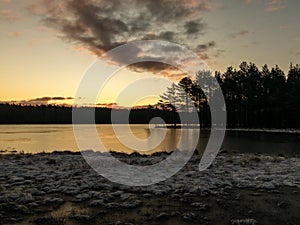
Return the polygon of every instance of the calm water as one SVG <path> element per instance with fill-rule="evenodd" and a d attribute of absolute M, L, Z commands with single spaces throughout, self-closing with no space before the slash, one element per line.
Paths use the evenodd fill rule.
<path fill-rule="evenodd" d="M 75 151 L 79 151 L 75 141 L 72 125 L 0 125 L 0 150 L 17 151 L 22 151 L 29 153 L 60 151 L 68 150 Z M 300 155 L 300 135 L 248 132 L 227 132 L 223 144 L 222 149 L 231 152 L 240 152 L 263 153 L 273 154 Z M 133 150 L 127 147 L 118 141 L 115 136 L 111 125 L 97 125 L 98 135 L 108 151 L 109 150 L 125 152 L 131 153 Z M 163 140 L 160 145 L 156 146 L 151 152 L 168 151 L 175 149 L 180 137 L 180 129 L 168 129 Z M 149 129 L 148 125 L 131 125 L 132 134 L 141 139 L 147 139 L 152 131 L 153 138 L 152 141 L 161 140 L 163 135 L 162 130 L 157 128 Z M 208 133 L 202 131 L 197 148 L 201 153 L 206 145 L 209 135 Z M 122 138 L 126 139 L 129 134 L 123 131 Z M 193 135 L 193 130 L 190 134 Z"/>

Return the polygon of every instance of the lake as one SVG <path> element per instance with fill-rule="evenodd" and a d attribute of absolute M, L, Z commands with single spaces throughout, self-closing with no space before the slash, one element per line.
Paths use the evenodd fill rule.
<path fill-rule="evenodd" d="M 79 151 L 74 135 L 72 125 L 0 125 L 0 150 L 5 151 L 15 151 L 29 153 L 49 152 L 58 151 Z M 230 152 L 251 153 L 281 154 L 288 155 L 297 155 L 300 151 L 300 134 L 267 133 L 263 132 L 247 132 L 227 131 L 222 147 L 222 149 Z M 133 134 L 138 138 L 143 139 L 147 139 L 152 131 L 153 137 L 150 142 L 161 143 L 147 153 L 166 151 L 171 151 L 175 149 L 180 137 L 181 129 L 167 129 L 166 134 L 162 133 L 163 129 L 155 128 L 149 128 L 148 125 L 131 125 L 130 127 Z M 117 140 L 111 125 L 96 125 L 99 137 L 107 150 L 131 153 L 134 151 Z M 198 151 L 203 152 L 210 134 L 206 131 L 200 133 L 199 142 L 197 146 Z M 125 139 L 130 135 L 127 130 L 120 134 Z M 191 134 L 193 134 L 193 130 L 190 130 Z M 124 125 L 118 125 L 122 127 Z"/>

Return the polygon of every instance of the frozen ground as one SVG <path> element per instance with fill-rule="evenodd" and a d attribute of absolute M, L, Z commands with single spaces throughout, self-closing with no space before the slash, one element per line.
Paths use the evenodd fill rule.
<path fill-rule="evenodd" d="M 210 217 L 213 204 L 220 211 L 224 210 L 232 205 L 240 205 L 242 211 L 245 202 L 239 200 L 244 194 L 246 199 L 252 199 L 261 196 L 279 197 L 273 204 L 276 209 L 293 206 L 293 201 L 299 202 L 300 182 L 300 158 L 249 154 L 237 154 L 221 153 L 207 171 L 198 172 L 199 156 L 195 155 L 180 172 L 166 181 L 147 187 L 129 187 L 113 183 L 95 173 L 78 153 L 62 152 L 64 153 L 40 154 L 33 155 L 27 154 L 20 154 L 0 155 L 0 221 L 5 224 L 15 223 L 20 224 L 120 224 L 183 224 L 213 224 L 214 219 Z M 114 155 L 126 163 L 138 165 L 153 164 L 163 159 L 167 155 L 163 153 L 145 157 L 136 154 L 129 156 L 118 153 Z M 229 224 L 260 224 L 260 218 L 265 218 L 256 214 L 254 209 L 249 209 L 249 214 L 238 215 L 232 208 L 232 215 L 227 218 Z M 289 217 L 292 225 L 300 221 L 300 217 L 296 213 Z M 129 215 L 135 215 L 133 220 L 125 216 Z M 289 203 L 291 195 L 295 195 Z M 208 214 L 204 217 L 202 211 Z M 116 214 L 119 218 L 111 217 Z M 300 211 L 299 204 L 296 210 Z M 275 212 L 277 216 L 282 215 Z"/>

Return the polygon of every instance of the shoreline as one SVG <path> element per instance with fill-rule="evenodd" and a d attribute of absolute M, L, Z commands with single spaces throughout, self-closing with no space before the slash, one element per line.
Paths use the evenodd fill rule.
<path fill-rule="evenodd" d="M 229 128 L 231 127 L 224 129 L 218 128 L 214 128 L 215 130 L 224 131 L 241 132 L 249 132 L 266 133 L 270 133 L 289 134 L 300 134 L 300 129 L 290 128 L 284 128 L 280 129 L 274 128 Z M 156 128 L 160 128 L 175 129 L 199 129 L 202 131 L 209 131 L 212 129 L 210 128 L 198 126 L 178 125 L 175 126 L 171 125 L 164 126 L 162 125 L 158 125 L 154 127 Z"/>
<path fill-rule="evenodd" d="M 195 154 L 185 167 L 174 176 L 160 183 L 146 187 L 129 187 L 111 182 L 97 174 L 92 170 L 79 153 L 59 152 L 55 153 L 27 154 L 0 154 L 0 188 L 1 192 L 0 201 L 0 220 L 5 224 L 164 224 L 274 224 L 276 220 L 284 224 L 296 224 L 300 219 L 299 211 L 300 191 L 300 157 L 271 156 L 262 154 L 220 153 L 212 165 L 207 171 L 198 172 L 198 166 L 200 159 L 199 155 Z M 163 153 L 146 156 L 135 154 L 129 156 L 118 152 L 115 157 L 129 164 L 139 165 L 154 164 L 165 158 L 167 153 Z"/>
<path fill-rule="evenodd" d="M 233 131 L 238 131 L 259 132 L 264 132 L 279 133 L 300 134 L 300 128 L 265 128 L 267 127 L 262 128 L 258 128 L 236 127 L 228 127 L 224 130 Z M 91 126 L 97 125 L 95 126 L 108 125 L 112 125 L 111 123 L 98 123 L 94 124 L 84 123 L 80 124 L 66 123 L 6 123 L 0 123 L 0 126 L 74 126 L 72 125 L 79 126 L 88 126 L 93 125 Z M 199 125 L 193 125 L 189 126 L 181 124 L 177 124 L 175 128 L 174 125 L 169 124 L 167 125 L 156 125 L 152 128 L 163 128 L 176 129 L 187 128 L 194 129 L 199 128 L 202 130 L 208 130 L 208 131 L 212 128 L 208 127 L 202 127 Z M 120 126 L 125 125 L 135 126 L 136 125 L 149 125 L 149 123 L 118 123 L 113 125 L 120 125 Z"/>
<path fill-rule="evenodd" d="M 106 152 L 103 152 L 91 150 L 85 150 L 81 151 L 75 150 L 55 150 L 51 152 L 42 151 L 40 152 L 27 152 L 15 150 L 0 150 L 0 160 L 2 156 L 10 156 L 25 155 L 29 156 L 34 155 L 76 155 L 80 156 L 85 155 L 92 154 L 104 156 L 110 155 L 114 157 L 120 158 L 122 159 L 123 157 L 130 158 L 138 157 L 143 158 L 154 156 L 159 157 L 163 157 L 167 156 L 171 154 L 175 151 L 182 151 L 180 150 L 163 151 L 153 152 L 140 152 L 136 151 L 128 152 L 111 150 Z M 296 158 L 300 158 L 300 154 L 298 153 L 289 154 L 285 154 L 277 152 L 270 153 L 264 152 L 240 152 L 232 150 L 225 148 L 221 148 L 217 155 L 223 154 L 234 155 L 264 155 L 273 157 Z M 197 150 L 198 149 L 194 150 L 194 154 L 199 155 L 203 155 Z"/>

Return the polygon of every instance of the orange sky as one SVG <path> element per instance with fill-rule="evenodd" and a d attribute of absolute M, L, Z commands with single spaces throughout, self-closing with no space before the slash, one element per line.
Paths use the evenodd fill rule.
<path fill-rule="evenodd" d="M 122 22 L 131 30 L 134 23 L 137 29 L 142 24 L 141 30 L 135 33 L 124 31 L 123 33 L 117 32 L 110 35 L 110 39 L 116 41 L 124 41 L 139 40 L 150 34 L 156 39 L 175 37 L 175 42 L 182 44 L 190 48 L 204 58 L 211 69 L 224 71 L 229 64 L 237 67 L 242 60 L 255 62 L 259 67 L 266 63 L 270 66 L 278 65 L 287 72 L 290 62 L 299 63 L 300 55 L 300 27 L 298 10 L 300 6 L 300 2 L 296 0 L 285 1 L 281 0 L 227 0 L 223 1 L 205 0 L 199 6 L 200 1 L 192 0 L 178 1 L 178 6 L 175 13 L 180 14 L 180 10 L 191 9 L 188 15 L 189 21 L 185 21 L 184 17 L 169 19 L 162 18 L 163 14 L 154 14 L 161 11 L 160 4 L 152 5 L 147 8 L 145 4 L 130 0 L 133 6 L 120 5 L 114 19 Z M 40 2 L 46 2 L 57 10 L 65 10 L 62 4 L 70 1 L 56 1 L 34 0 L 23 1 L 15 0 L 0 0 L 0 52 L 1 62 L 0 66 L 1 90 L 0 101 L 23 100 L 29 101 L 37 98 L 50 97 L 74 97 L 79 83 L 83 75 L 96 58 L 91 52 L 103 52 L 102 48 L 87 46 L 88 42 L 80 42 L 78 37 L 65 37 L 73 33 L 61 31 L 59 21 L 80 11 L 68 11 L 58 17 L 49 14 L 49 18 L 57 20 L 55 25 L 49 25 L 42 19 L 48 13 Z M 116 92 L 122 88 L 130 80 L 152 74 L 144 72 L 139 74 L 128 70 L 119 71 L 119 79 L 109 86 L 101 98 L 100 103 L 108 103 L 115 102 Z M 134 15 L 142 10 L 145 17 L 150 16 L 155 19 L 146 24 L 141 23 L 149 21 L 141 19 L 135 21 L 125 12 L 130 9 Z M 164 91 L 167 84 L 156 85 L 146 83 L 145 87 L 156 89 L 158 95 Z M 123 98 L 118 104 L 127 106 L 136 92 L 127 93 L 127 99 Z M 72 103 L 72 99 L 67 100 L 50 100 L 49 103 Z M 157 98 L 150 98 L 139 103 L 143 104 L 151 101 L 155 102 Z M 100 31 L 99 38 L 106 38 Z M 122 14 L 126 14 L 126 19 L 122 19 Z M 172 12 L 166 16 L 172 18 Z M 119 22 L 112 25 L 121 26 Z M 182 23 L 182 30 L 178 27 Z M 93 2 L 86 0 L 86 3 Z M 55 1 L 60 3 L 55 5 Z"/>

